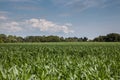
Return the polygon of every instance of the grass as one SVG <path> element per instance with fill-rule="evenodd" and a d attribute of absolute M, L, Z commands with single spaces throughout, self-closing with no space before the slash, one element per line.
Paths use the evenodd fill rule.
<path fill-rule="evenodd" d="M 0 44 L 0 80 L 119 80 L 120 78 L 120 43 L 95 43 L 91 42 L 73 43 L 68 42 L 68 43 L 63 42 L 61 43 L 16 43 L 14 44 L 10 43 L 4 44 Z"/>

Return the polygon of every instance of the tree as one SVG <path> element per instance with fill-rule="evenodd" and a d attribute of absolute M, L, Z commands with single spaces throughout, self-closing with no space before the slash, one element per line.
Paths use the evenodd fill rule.
<path fill-rule="evenodd" d="M 98 36 L 100 37 L 95 37 L 97 38 L 93 39 L 93 41 L 104 42 L 105 42 L 107 38 L 105 37 L 107 36 Z"/>
<path fill-rule="evenodd" d="M 8 35 L 7 40 L 7 42 L 11 42 L 12 43 L 17 42 L 17 37 L 12 35 Z"/>
<path fill-rule="evenodd" d="M 64 39 L 66 40 L 64 41 L 69 42 L 76 42 L 77 41 L 76 37 L 69 37 Z"/>
<path fill-rule="evenodd" d="M 3 41 L 0 37 L 0 43 L 3 43 Z"/>
<path fill-rule="evenodd" d="M 120 42 L 120 34 L 116 33 L 110 33 L 105 36 L 100 36 L 93 39 L 93 41 L 104 42 Z"/>
<path fill-rule="evenodd" d="M 58 36 L 54 36 L 50 35 L 52 36 L 47 36 L 46 39 L 47 42 L 59 42 L 60 40 L 60 39 Z"/>
<path fill-rule="evenodd" d="M 0 38 L 1 42 L 6 42 L 7 38 L 8 37 L 4 34 L 0 34 Z"/>
<path fill-rule="evenodd" d="M 88 39 L 89 38 L 85 37 L 84 36 L 83 41 L 87 41 Z"/>
<path fill-rule="evenodd" d="M 23 38 L 19 36 L 20 37 L 16 37 L 18 43 L 19 42 L 24 42 L 24 39 Z"/>
<path fill-rule="evenodd" d="M 66 40 L 62 37 L 60 37 L 60 41 L 63 42 Z"/>
<path fill-rule="evenodd" d="M 120 41 L 120 34 L 114 33 L 109 33 L 111 34 L 107 34 L 106 38 L 107 36 L 107 40 L 105 41 L 112 42 L 116 42 Z"/>

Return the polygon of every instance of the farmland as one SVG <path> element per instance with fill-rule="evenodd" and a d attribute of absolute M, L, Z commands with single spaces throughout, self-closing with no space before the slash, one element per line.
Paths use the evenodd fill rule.
<path fill-rule="evenodd" d="M 120 78 L 120 43 L 110 43 L 88 42 L 80 42 L 82 43 L 76 42 L 72 43 L 68 42 L 64 43 L 5 43 L 1 43 L 0 46 L 0 80 L 119 80 Z"/>

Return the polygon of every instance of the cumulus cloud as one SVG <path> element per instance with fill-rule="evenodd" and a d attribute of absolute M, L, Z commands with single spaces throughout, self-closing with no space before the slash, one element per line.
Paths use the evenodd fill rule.
<path fill-rule="evenodd" d="M 55 23 L 51 21 L 49 21 L 45 19 L 38 19 L 34 18 L 32 19 L 27 20 L 16 22 L 16 21 L 2 22 L 3 23 L 0 22 L 1 23 L 0 26 L 0 31 L 13 32 L 17 32 L 24 31 L 22 32 L 27 31 L 32 31 L 38 29 L 43 32 L 58 32 L 69 33 L 73 33 L 74 31 L 70 29 L 69 28 L 73 25 L 69 23 L 63 24 L 65 25 L 60 25 Z"/>
<path fill-rule="evenodd" d="M 48 21 L 44 19 L 32 19 L 25 21 L 28 23 L 26 24 L 31 24 L 32 26 L 32 27 L 40 29 L 40 31 L 45 31 L 58 32 L 71 33 L 75 32 L 67 27 L 69 27 L 69 25 L 59 25 L 51 21 Z"/>
<path fill-rule="evenodd" d="M 21 29 L 23 28 L 19 27 L 19 23 L 14 21 L 12 22 L 2 24 L 0 28 L 2 31 L 9 32 L 17 32 L 23 30 Z"/>

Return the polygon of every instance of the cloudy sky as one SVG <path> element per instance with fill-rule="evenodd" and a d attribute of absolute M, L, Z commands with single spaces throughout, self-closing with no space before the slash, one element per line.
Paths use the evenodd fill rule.
<path fill-rule="evenodd" d="M 37 35 L 55 35 L 67 37 L 70 36 L 70 37 L 74 36 L 79 37 L 83 37 L 85 36 L 91 39 L 95 37 L 100 35 L 104 35 L 110 33 L 120 33 L 120 0 L 0 0 L 0 33 L 16 35 L 20 36 Z"/>

